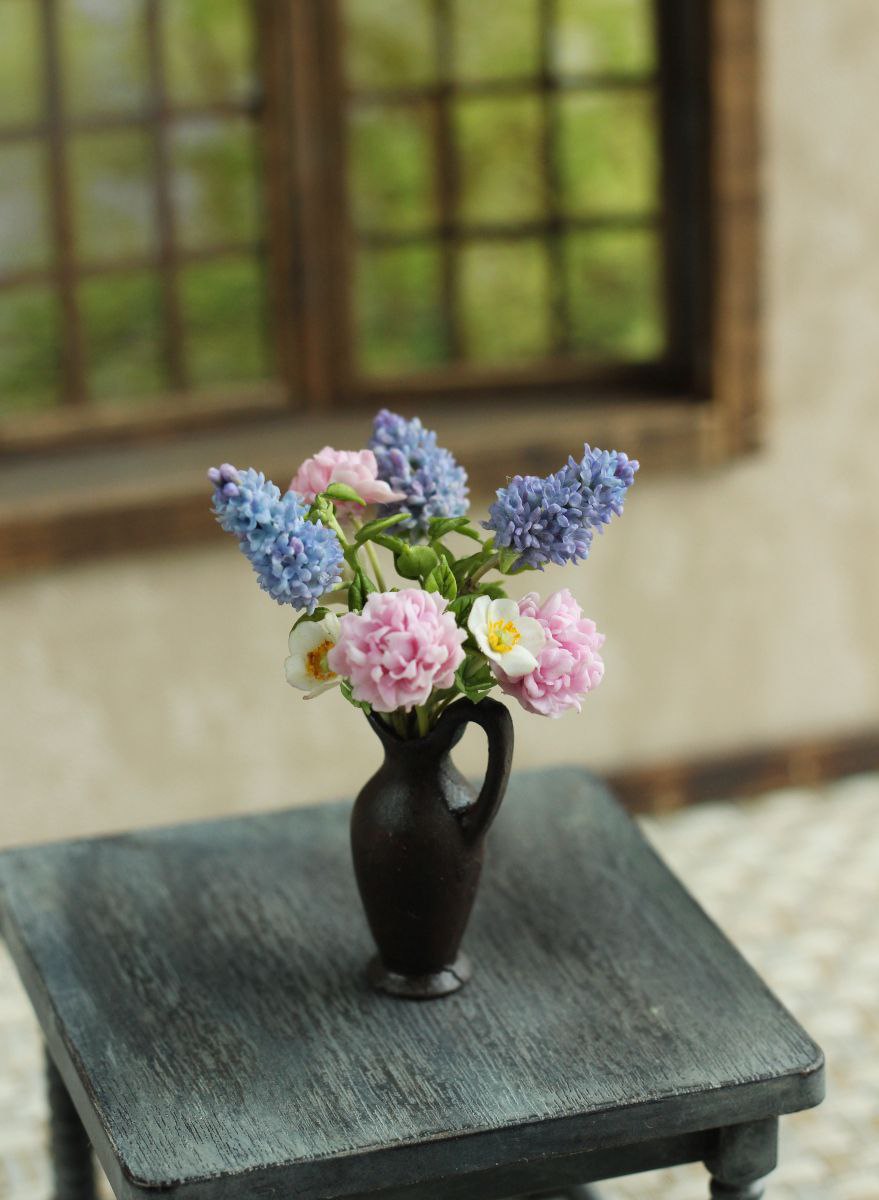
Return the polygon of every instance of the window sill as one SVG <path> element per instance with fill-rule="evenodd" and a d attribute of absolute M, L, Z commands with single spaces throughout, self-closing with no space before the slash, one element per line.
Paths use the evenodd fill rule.
<path fill-rule="evenodd" d="M 188 544 L 220 536 L 210 514 L 205 473 L 208 466 L 224 461 L 257 466 L 283 486 L 302 459 L 328 443 L 344 448 L 364 445 L 371 413 L 351 410 L 336 414 L 286 414 L 220 430 L 194 432 L 162 444 L 134 444 L 7 462 L 0 476 L 0 573 L 11 574 L 119 552 Z M 648 474 L 675 468 L 715 465 L 756 445 L 754 429 L 731 419 L 729 406 L 686 399 L 626 398 L 593 405 L 556 399 L 453 405 L 440 403 L 419 405 L 420 414 L 468 469 L 474 502 L 486 499 L 513 473 L 545 474 L 556 469 L 587 440 L 596 445 L 621 448 L 641 460 Z"/>

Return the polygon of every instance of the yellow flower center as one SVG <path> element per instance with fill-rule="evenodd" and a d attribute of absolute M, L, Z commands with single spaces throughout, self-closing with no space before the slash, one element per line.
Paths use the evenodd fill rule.
<path fill-rule="evenodd" d="M 336 677 L 336 673 L 330 670 L 327 661 L 327 654 L 333 647 L 335 643 L 328 638 L 306 654 L 306 665 L 309 676 L 319 683 L 326 682 Z"/>
<path fill-rule="evenodd" d="M 513 621 L 496 620 L 489 622 L 488 630 L 488 641 L 493 651 L 502 655 L 510 652 L 520 640 L 521 634 Z"/>

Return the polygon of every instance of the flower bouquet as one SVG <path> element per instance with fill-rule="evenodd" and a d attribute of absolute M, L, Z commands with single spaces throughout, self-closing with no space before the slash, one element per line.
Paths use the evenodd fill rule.
<path fill-rule="evenodd" d="M 548 477 L 515 476 L 500 488 L 480 529 L 470 521 L 466 472 L 421 423 L 383 410 L 377 414 L 367 450 L 340 451 L 327 447 L 301 464 L 284 494 L 260 472 L 224 465 L 209 472 L 217 522 L 236 537 L 266 593 L 300 613 L 290 633 L 286 680 L 310 699 L 336 688 L 348 702 L 362 710 L 384 746 L 384 764 L 359 793 L 352 815 L 352 847 L 358 887 L 379 954 L 369 968 L 372 984 L 392 994 L 420 998 L 447 994 L 465 983 L 470 970 L 459 949 L 478 886 L 486 833 L 504 795 L 512 754 L 512 723 L 507 708 L 488 695 L 497 687 L 531 713 L 554 718 L 574 709 L 602 679 L 601 635 L 567 588 L 543 599 L 534 591 L 515 601 L 507 595 L 505 580 L 554 564 L 576 563 L 588 557 L 593 537 L 620 512 L 639 465 L 622 453 L 589 448 Z M 488 770 L 478 797 L 450 761 L 450 752 L 471 720 L 484 728 L 488 739 Z"/>

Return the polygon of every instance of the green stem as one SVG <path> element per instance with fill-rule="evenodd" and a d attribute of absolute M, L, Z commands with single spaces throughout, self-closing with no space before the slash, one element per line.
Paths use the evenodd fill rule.
<path fill-rule="evenodd" d="M 343 550 L 344 551 L 350 550 L 351 546 L 337 518 L 334 509 L 326 518 L 326 525 L 335 531 L 339 539 Z"/>
<path fill-rule="evenodd" d="M 426 706 L 418 706 L 415 708 L 418 730 L 418 734 L 421 738 L 428 733 L 430 728 L 430 717 Z"/>
<path fill-rule="evenodd" d="M 454 695 L 450 696 L 445 699 L 438 702 L 433 713 L 434 721 L 436 721 L 443 712 L 455 701 L 460 698 L 460 693 L 456 692 Z"/>
<path fill-rule="evenodd" d="M 387 586 L 385 582 L 375 550 L 371 543 L 368 541 L 364 543 L 375 577 L 376 582 L 381 592 L 387 591 Z"/>
<path fill-rule="evenodd" d="M 468 590 L 472 590 L 472 585 L 492 569 L 497 569 L 500 559 L 500 554 L 493 554 L 486 562 L 475 570 L 470 576 L 468 580 Z"/>
<path fill-rule="evenodd" d="M 380 591 L 383 592 L 387 591 L 387 586 L 383 576 L 379 562 L 373 546 L 369 540 L 361 544 L 361 548 L 365 548 L 375 577 L 375 581 Z M 362 528 L 362 523 L 355 518 L 352 518 L 352 522 L 356 533 Z"/>

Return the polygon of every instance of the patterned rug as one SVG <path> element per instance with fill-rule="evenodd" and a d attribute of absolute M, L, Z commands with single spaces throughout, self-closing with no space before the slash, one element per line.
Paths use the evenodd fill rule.
<path fill-rule="evenodd" d="M 879 775 L 847 780 L 825 789 L 776 792 L 753 803 L 705 805 L 644 822 L 647 833 L 661 853 L 826 1052 L 828 1063 L 828 1098 L 819 1109 L 783 1119 L 779 1167 L 771 1179 L 766 1200 L 879 1200 L 879 805 Z M 0 1200 L 43 1200 L 51 1194 L 44 1149 L 44 1108 L 40 1043 L 25 997 L 4 951 L 0 950 Z M 601 1184 L 600 1200 L 706 1200 L 707 1178 L 704 1169 L 696 1165 Z"/>

